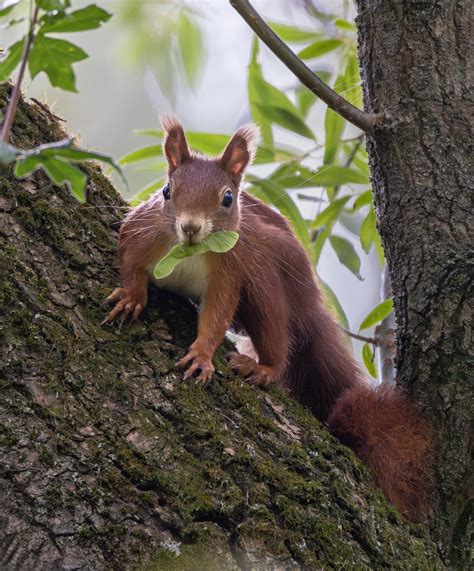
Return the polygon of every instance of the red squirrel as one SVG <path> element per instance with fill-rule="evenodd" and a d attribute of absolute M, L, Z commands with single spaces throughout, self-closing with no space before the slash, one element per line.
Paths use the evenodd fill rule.
<path fill-rule="evenodd" d="M 122 322 L 129 316 L 135 320 L 147 303 L 147 287 L 150 279 L 158 286 L 191 298 L 199 303 L 198 335 L 178 365 L 185 368 L 184 378 L 194 377 L 205 385 L 213 374 L 212 356 L 228 330 L 236 323 L 246 332 L 254 348 L 253 356 L 233 352 L 229 357 L 231 366 L 255 385 L 276 383 L 313 412 L 342 442 L 351 446 L 369 467 L 386 497 L 409 519 L 420 520 L 427 514 L 426 464 L 430 448 L 430 431 L 414 405 L 400 390 L 389 386 L 371 386 L 364 377 L 351 353 L 343 333 L 326 306 L 309 259 L 284 217 L 240 188 L 243 175 L 253 158 L 259 138 L 258 128 L 250 124 L 237 130 L 220 157 L 210 158 L 191 152 L 182 126 L 174 117 L 163 116 L 162 123 L 165 134 L 163 148 L 168 164 L 168 182 L 162 189 L 129 213 L 121 225 L 119 247 L 122 288 L 115 289 L 106 301 L 116 303 L 104 321 L 119 317 Z M 153 278 L 153 267 L 175 243 L 198 243 L 213 231 L 238 231 L 240 240 L 228 253 L 209 252 L 184 259 L 167 278 L 158 281 Z"/>

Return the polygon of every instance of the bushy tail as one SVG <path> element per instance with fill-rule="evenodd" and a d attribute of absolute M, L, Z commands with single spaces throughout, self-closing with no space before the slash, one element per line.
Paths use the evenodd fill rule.
<path fill-rule="evenodd" d="M 338 399 L 328 419 L 329 428 L 341 441 L 351 447 L 370 469 L 376 481 L 389 501 L 393 503 L 404 516 L 413 521 L 420 521 L 428 515 L 428 493 L 430 485 L 430 469 L 432 457 L 432 437 L 429 425 L 423 419 L 413 402 L 397 388 L 383 384 L 375 388 L 363 383 L 357 383 Z"/>

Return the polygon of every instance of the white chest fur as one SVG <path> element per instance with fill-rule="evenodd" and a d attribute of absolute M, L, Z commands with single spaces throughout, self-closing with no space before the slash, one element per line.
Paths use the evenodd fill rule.
<path fill-rule="evenodd" d="M 207 285 L 207 271 L 206 256 L 202 254 L 198 254 L 184 259 L 175 267 L 171 275 L 157 281 L 153 276 L 153 271 L 154 265 L 148 269 L 151 280 L 159 287 L 192 299 L 195 301 L 201 300 L 206 289 Z"/>

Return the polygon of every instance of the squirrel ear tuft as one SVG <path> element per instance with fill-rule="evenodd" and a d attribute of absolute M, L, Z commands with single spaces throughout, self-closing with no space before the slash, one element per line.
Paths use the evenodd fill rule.
<path fill-rule="evenodd" d="M 238 184 L 245 170 L 251 163 L 254 157 L 260 138 L 260 132 L 258 127 L 253 124 L 248 124 L 239 128 L 232 137 L 218 161 L 222 168 L 227 171 L 231 178 Z"/>
<path fill-rule="evenodd" d="M 163 145 L 163 149 L 169 165 L 169 172 L 171 173 L 181 165 L 191 159 L 191 154 L 182 125 L 176 117 L 170 115 L 160 114 L 160 121 L 165 133 Z"/>

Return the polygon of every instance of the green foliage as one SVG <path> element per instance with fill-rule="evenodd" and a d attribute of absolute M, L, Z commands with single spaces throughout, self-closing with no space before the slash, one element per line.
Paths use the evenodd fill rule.
<path fill-rule="evenodd" d="M 30 21 L 30 32 L 20 40 L 9 47 L 4 57 L 0 62 L 0 83 L 8 80 L 20 62 L 24 46 L 30 34 L 32 42 L 28 62 L 30 74 L 33 80 L 40 72 L 45 72 L 52 86 L 58 87 L 65 90 L 76 92 L 75 76 L 72 65 L 89 57 L 83 49 L 68 41 L 51 37 L 46 34 L 53 33 L 69 33 L 89 30 L 98 28 L 110 19 L 111 14 L 95 5 L 90 5 L 84 8 L 70 12 L 70 0 L 36 0 L 35 3 L 39 10 L 38 16 L 35 21 Z M 1 4 L 0 17 L 5 16 L 21 2 L 11 3 Z"/>
<path fill-rule="evenodd" d="M 59 185 L 66 184 L 79 202 L 84 203 L 86 199 L 86 189 L 87 177 L 85 173 L 73 164 L 86 160 L 98 160 L 111 166 L 121 173 L 120 169 L 111 157 L 103 154 L 84 150 L 73 147 L 71 140 L 67 139 L 59 142 L 41 146 L 29 151 L 22 150 L 0 141 L 0 164 L 14 163 L 14 173 L 19 178 L 26 177 L 41 167 L 53 183 Z"/>
<path fill-rule="evenodd" d="M 362 355 L 363 361 L 368 371 L 372 377 L 377 378 L 376 368 L 374 361 L 374 353 L 372 347 L 368 343 L 364 343 L 362 350 Z"/>
<path fill-rule="evenodd" d="M 379 323 L 389 316 L 393 309 L 393 300 L 390 298 L 380 303 L 364 318 L 359 327 L 359 331 L 367 329 Z"/>
<path fill-rule="evenodd" d="M 230 231 L 220 231 L 210 234 L 198 244 L 178 244 L 172 247 L 169 251 L 156 265 L 154 269 L 154 278 L 159 279 L 164 278 L 171 274 L 176 266 L 184 259 L 191 256 L 208 252 L 223 253 L 231 250 L 235 245 L 239 238 L 239 233 Z"/>

